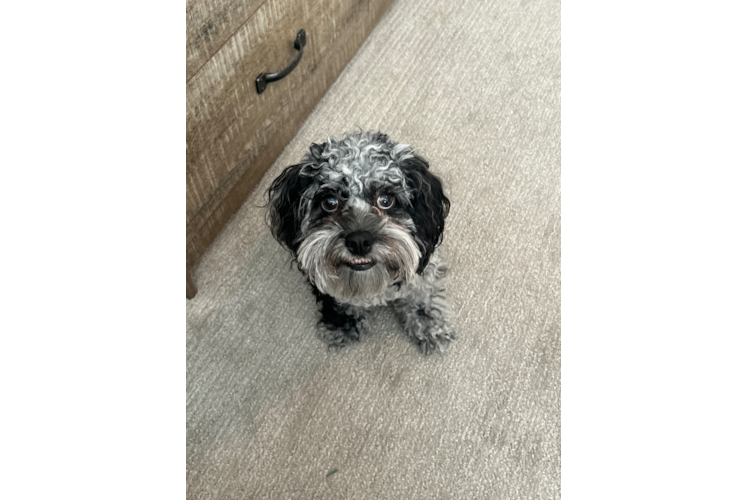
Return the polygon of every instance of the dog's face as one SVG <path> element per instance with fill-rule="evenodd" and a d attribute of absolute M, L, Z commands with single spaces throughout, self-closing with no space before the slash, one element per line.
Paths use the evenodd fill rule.
<path fill-rule="evenodd" d="M 423 270 L 436 246 L 440 243 L 450 204 L 443 192 L 441 182 L 428 171 L 428 164 L 416 155 L 408 145 L 392 143 L 386 135 L 373 132 L 362 132 L 331 139 L 322 144 L 313 144 L 301 163 L 287 168 L 273 183 L 269 190 L 269 220 L 273 236 L 294 254 L 300 269 L 321 292 L 340 299 L 375 296 L 383 293 L 388 286 L 398 282 L 407 283 Z"/>

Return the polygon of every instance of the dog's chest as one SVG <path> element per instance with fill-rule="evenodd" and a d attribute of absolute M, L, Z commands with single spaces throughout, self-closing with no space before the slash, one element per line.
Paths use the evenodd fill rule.
<path fill-rule="evenodd" d="M 392 285 L 386 289 L 384 294 L 370 297 L 360 297 L 342 300 L 336 299 L 338 302 L 352 305 L 356 307 L 367 308 L 382 306 L 399 299 L 411 302 L 421 300 L 430 295 L 435 285 L 441 282 L 446 273 L 446 267 L 437 249 L 432 256 L 422 275 L 417 275 L 414 281 L 406 284 L 396 285 Z"/>
<path fill-rule="evenodd" d="M 370 297 L 360 297 L 337 301 L 351 305 L 356 307 L 367 308 L 383 306 L 393 301 L 406 295 L 406 289 L 410 287 L 407 285 L 392 285 L 386 289 L 384 294 Z"/>

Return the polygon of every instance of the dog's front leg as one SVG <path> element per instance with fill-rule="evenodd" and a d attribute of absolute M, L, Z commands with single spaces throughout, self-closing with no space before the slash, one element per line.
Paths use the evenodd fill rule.
<path fill-rule="evenodd" d="M 347 304 L 340 304 L 332 297 L 315 290 L 320 308 L 321 316 L 318 329 L 320 338 L 327 343 L 330 348 L 339 348 L 354 342 L 358 342 L 368 326 L 368 319 L 365 309 Z"/>
<path fill-rule="evenodd" d="M 413 343 L 426 355 L 436 352 L 443 352 L 451 341 L 455 339 L 455 333 L 451 326 L 452 314 L 450 303 L 446 298 L 444 284 L 445 267 L 441 263 L 439 267 L 430 265 L 424 274 L 424 279 L 412 287 L 405 296 L 394 301 L 393 305 L 398 318 Z"/>

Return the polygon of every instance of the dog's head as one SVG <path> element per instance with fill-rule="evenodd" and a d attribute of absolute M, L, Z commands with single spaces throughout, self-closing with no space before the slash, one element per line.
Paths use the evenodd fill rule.
<path fill-rule="evenodd" d="M 340 299 L 379 295 L 391 284 L 409 282 L 424 269 L 431 255 L 441 240 L 450 203 L 443 191 L 441 181 L 429 172 L 427 163 L 406 144 L 394 144 L 386 135 L 370 131 L 342 135 L 341 139 L 331 138 L 322 144 L 313 144 L 300 164 L 286 168 L 268 190 L 269 223 L 274 237 L 294 254 L 300 269 L 321 292 Z"/>

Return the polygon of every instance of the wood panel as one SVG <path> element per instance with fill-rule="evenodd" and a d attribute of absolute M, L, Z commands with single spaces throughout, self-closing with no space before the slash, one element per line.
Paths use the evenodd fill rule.
<path fill-rule="evenodd" d="M 316 103 L 353 55 L 393 0 L 354 1 L 350 0 L 311 3 L 287 0 L 267 0 L 197 72 L 187 85 L 187 247 L 188 269 L 194 264 L 291 138 Z M 253 80 L 261 72 L 276 71 L 286 66 L 296 55 L 293 45 L 296 33 L 302 28 L 307 32 L 307 43 L 302 60 L 294 71 L 282 81 L 271 83 L 261 96 L 256 93 Z"/>
<path fill-rule="evenodd" d="M 266 0 L 187 0 L 186 15 L 187 38 L 186 43 L 186 60 L 187 82 L 191 79 L 204 65 L 220 49 Z"/>

